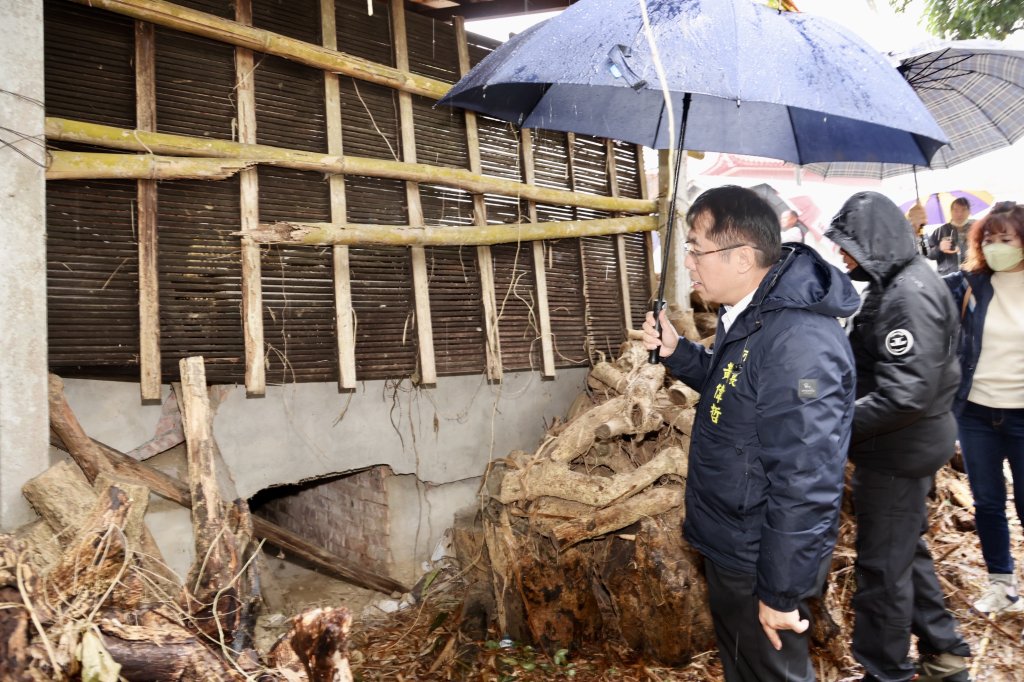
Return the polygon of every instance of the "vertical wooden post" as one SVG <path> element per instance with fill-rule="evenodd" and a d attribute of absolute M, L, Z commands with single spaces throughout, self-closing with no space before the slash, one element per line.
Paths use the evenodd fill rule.
<path fill-rule="evenodd" d="M 158 204 L 156 180 L 138 180 L 137 184 L 138 226 L 139 343 L 140 381 L 141 400 L 145 403 L 160 401 L 162 380 L 160 342 L 158 252 L 157 220 Z M 136 128 L 143 131 L 156 131 L 155 38 L 154 25 L 147 22 L 135 21 L 135 34 Z"/>
<path fill-rule="evenodd" d="M 352 304 L 348 246 L 336 245 L 332 247 L 337 349 L 339 374 L 338 383 L 339 390 L 350 390 L 356 387 L 354 312 Z M 329 154 L 341 156 L 343 152 L 342 122 L 340 108 L 340 87 L 338 74 L 324 72 L 326 120 Z M 339 174 L 332 174 L 329 179 L 332 223 L 345 223 L 347 216 L 345 177 Z M 321 0 L 322 40 L 324 47 L 337 50 L 336 14 L 335 0 Z"/>
<path fill-rule="evenodd" d="M 480 275 L 486 337 L 486 373 L 489 380 L 498 381 L 502 378 L 502 368 L 493 262 L 490 245 L 477 246 L 477 258 Z M 465 110 L 465 121 L 470 171 L 480 175 L 482 166 L 475 112 Z M 454 21 L 458 53 L 460 77 L 470 71 L 470 59 L 463 17 L 455 16 Z M 487 225 L 486 208 L 483 194 L 473 194 L 474 224 L 482 226 Z"/>
<path fill-rule="evenodd" d="M 536 240 L 531 242 L 537 301 L 537 318 L 539 322 L 542 353 L 542 375 L 546 377 L 555 377 L 555 370 L 552 331 L 546 281 L 546 267 L 543 241 Z M 535 184 L 534 159 L 532 139 L 532 131 L 528 129 L 521 129 L 521 145 L 523 176 L 524 182 L 531 185 Z M 530 223 L 537 223 L 536 201 L 530 200 L 528 204 L 529 219 Z"/>
<path fill-rule="evenodd" d="M 673 176 L 674 159 L 672 150 L 659 150 L 659 232 L 663 249 L 662 260 L 665 271 L 661 272 L 661 277 L 665 279 L 665 303 L 679 311 L 687 311 L 691 309 L 689 276 L 684 264 L 685 256 L 684 244 L 686 236 L 684 231 L 674 232 L 670 250 L 666 257 L 664 249 L 672 191 L 677 185 L 681 194 L 677 196 L 676 212 L 674 230 L 685 225 L 684 217 L 686 208 L 686 157 L 681 158 L 679 178 Z M 676 154 L 686 154 L 685 150 L 678 150 Z"/>
<path fill-rule="evenodd" d="M 649 283 L 650 297 L 652 300 L 656 294 L 658 282 L 658 276 L 656 270 L 653 237 L 653 232 L 645 232 L 645 244 L 647 256 L 647 270 Z M 649 199 L 650 195 L 643 155 L 643 145 L 636 145 L 636 163 L 638 176 L 640 179 L 640 195 L 642 199 Z"/>
<path fill-rule="evenodd" d="M 419 352 L 419 368 L 420 384 L 436 384 L 436 374 L 425 250 L 422 246 L 410 246 Z M 398 94 L 401 136 L 402 160 L 409 163 L 417 163 L 412 102 L 412 94 L 400 90 Z M 403 72 L 409 71 L 409 60 L 403 0 L 391 0 L 390 11 L 397 69 Z M 418 182 L 408 181 L 406 185 L 409 224 L 415 227 L 424 226 L 424 221 Z"/>
<path fill-rule="evenodd" d="M 628 273 L 628 266 L 625 247 L 625 235 L 619 234 L 614 237 L 616 249 L 618 271 L 619 275 L 621 298 L 623 309 L 625 330 L 632 330 L 631 305 L 631 300 Z M 615 147 L 612 140 L 606 138 L 605 142 L 606 156 L 606 166 L 609 179 L 609 189 L 612 196 L 617 198 L 620 194 L 620 190 L 617 175 L 617 162 L 615 156 Z M 621 216 L 617 212 L 615 216 Z"/>
<path fill-rule="evenodd" d="M 257 397 L 265 395 L 264 337 L 262 311 L 261 268 L 259 245 L 250 237 L 244 234 L 241 238 L 242 272 L 242 314 L 245 348 L 245 386 L 248 397 Z M 254 72 L 254 56 L 251 50 L 243 48 L 235 48 L 236 96 L 238 104 L 238 142 L 253 144 L 257 142 L 256 131 Z M 257 229 L 259 220 L 258 191 L 258 178 L 256 168 L 240 171 L 240 216 L 241 232 Z M 252 25 L 252 0 L 236 0 L 236 22 L 245 25 Z"/>
<path fill-rule="evenodd" d="M 587 351 L 589 357 L 592 347 L 593 337 L 591 333 L 591 315 L 589 291 L 587 276 L 587 261 L 583 238 L 577 238 L 577 245 L 579 257 L 580 293 L 582 302 L 583 318 L 581 322 L 584 326 Z M 577 192 L 577 182 L 575 168 L 575 148 L 576 138 L 574 133 L 566 132 L 566 141 L 567 175 L 570 191 Z M 579 220 L 579 208 L 574 205 L 571 209 L 573 220 Z"/>

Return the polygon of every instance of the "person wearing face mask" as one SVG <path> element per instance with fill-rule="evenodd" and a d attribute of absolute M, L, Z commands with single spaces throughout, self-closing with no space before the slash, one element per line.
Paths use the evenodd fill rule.
<path fill-rule="evenodd" d="M 937 269 L 940 275 L 945 275 L 958 271 L 964 259 L 966 250 L 961 246 L 965 244 L 965 237 L 972 224 L 968 219 L 970 212 L 970 204 L 966 198 L 958 197 L 952 203 L 950 208 L 951 220 L 937 228 L 928 238 L 927 257 L 937 262 Z"/>
<path fill-rule="evenodd" d="M 972 606 L 983 615 L 1024 611 L 1024 601 L 1018 593 L 1006 511 L 1006 485 L 1003 462 L 1009 461 L 1017 516 L 1024 522 L 1024 341 L 1024 206 L 1009 202 L 997 204 L 989 214 L 973 226 L 968 236 L 969 254 L 963 269 L 944 278 L 963 317 L 959 350 L 962 378 L 953 407 L 958 419 L 959 440 L 975 504 L 976 527 L 990 582 Z"/>

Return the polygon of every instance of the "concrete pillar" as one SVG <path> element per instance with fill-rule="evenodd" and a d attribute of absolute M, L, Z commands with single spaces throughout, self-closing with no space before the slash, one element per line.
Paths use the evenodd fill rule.
<path fill-rule="evenodd" d="M 45 222 L 45 185 L 43 5 L 42 0 L 0 0 L 0 26 L 4 26 L 4 38 L 0 42 L 0 529 L 11 530 L 35 517 L 21 494 L 22 484 L 48 467 L 47 350 Z"/>

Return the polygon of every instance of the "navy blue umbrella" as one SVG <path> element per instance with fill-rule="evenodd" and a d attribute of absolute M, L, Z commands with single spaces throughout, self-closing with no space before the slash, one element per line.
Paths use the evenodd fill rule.
<path fill-rule="evenodd" d="M 948 140 L 917 95 L 883 55 L 840 26 L 815 16 L 775 10 L 748 0 L 581 0 L 556 16 L 521 33 L 493 51 L 456 84 L 437 104 L 466 108 L 527 127 L 576 132 L 632 142 L 651 147 L 739 153 L 780 159 L 800 164 L 822 161 L 862 161 L 925 164 Z M 667 267 L 675 205 L 672 197 L 663 255 Z M 663 275 L 655 305 L 655 319 L 665 290 Z"/>
<path fill-rule="evenodd" d="M 651 147 L 750 154 L 804 164 L 819 161 L 876 161 L 924 165 L 948 139 L 919 98 L 882 54 L 842 27 L 813 15 L 775 10 L 749 0 L 581 0 L 556 16 L 525 31 L 500 46 L 455 85 L 439 102 L 472 110 L 528 127 L 576 132 L 632 142 Z M 684 127 L 684 96 L 690 101 Z M 651 31 L 644 29 L 644 4 Z"/>

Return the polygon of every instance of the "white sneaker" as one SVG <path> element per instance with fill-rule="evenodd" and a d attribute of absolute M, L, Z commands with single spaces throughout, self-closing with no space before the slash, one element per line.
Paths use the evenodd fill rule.
<path fill-rule="evenodd" d="M 990 582 L 981 598 L 973 603 L 973 608 L 978 612 L 984 615 L 1019 612 L 1024 611 L 1024 600 L 1017 594 L 1010 595 L 1012 587 L 1000 582 Z"/>

